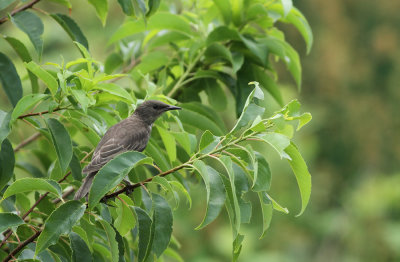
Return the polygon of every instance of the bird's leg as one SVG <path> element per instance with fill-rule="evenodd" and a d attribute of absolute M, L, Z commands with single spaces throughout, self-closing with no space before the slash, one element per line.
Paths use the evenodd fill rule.
<path fill-rule="evenodd" d="M 132 184 L 131 182 L 125 179 L 123 179 L 122 182 L 125 185 L 126 189 L 126 195 L 130 195 L 133 191 Z"/>

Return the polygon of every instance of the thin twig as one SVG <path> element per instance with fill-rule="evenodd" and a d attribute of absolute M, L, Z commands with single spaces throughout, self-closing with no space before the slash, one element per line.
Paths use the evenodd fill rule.
<path fill-rule="evenodd" d="M 44 114 L 48 114 L 49 112 L 47 109 L 46 111 L 33 113 L 29 113 L 24 115 L 19 116 L 18 119 L 22 119 L 26 117 L 35 116 L 41 115 L 40 116 Z M 55 108 L 52 112 L 63 110 L 69 109 L 71 108 Z"/>
<path fill-rule="evenodd" d="M 13 258 L 14 256 L 15 255 L 20 251 L 27 245 L 32 242 L 39 236 L 42 231 L 43 230 L 39 230 L 33 235 L 29 238 L 27 239 L 16 247 L 15 249 L 10 252 L 6 258 L 4 258 L 3 262 L 6 262 Z"/>
<path fill-rule="evenodd" d="M 14 15 L 27 9 L 32 8 L 35 4 L 39 2 L 41 0 L 34 0 L 14 10 L 10 13 L 10 16 L 14 16 Z M 9 18 L 8 16 L 4 16 L 4 17 L 0 19 L 0 24 L 2 24 L 9 20 Z"/>
<path fill-rule="evenodd" d="M 14 152 L 15 153 L 17 152 L 22 148 L 39 138 L 41 135 L 41 133 L 36 133 L 34 134 L 30 137 L 21 142 L 20 144 L 15 147 Z"/>

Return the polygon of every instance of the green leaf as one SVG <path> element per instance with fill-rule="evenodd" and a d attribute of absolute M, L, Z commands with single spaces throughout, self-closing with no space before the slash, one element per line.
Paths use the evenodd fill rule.
<path fill-rule="evenodd" d="M 257 137 L 261 139 L 268 144 L 274 149 L 276 150 L 281 158 L 291 159 L 289 155 L 284 151 L 290 144 L 290 140 L 287 136 L 277 133 L 268 132 L 263 134 L 257 135 Z"/>
<path fill-rule="evenodd" d="M 232 14 L 231 5 L 229 0 L 213 0 L 214 4 L 218 7 L 218 9 L 222 16 L 224 21 L 225 25 L 229 25 L 232 17 Z"/>
<path fill-rule="evenodd" d="M 100 83 L 102 84 L 97 84 L 94 88 L 94 89 L 101 90 L 106 92 L 117 96 L 123 99 L 126 99 L 128 102 L 133 103 L 134 103 L 134 101 L 131 94 L 128 93 L 125 89 L 118 85 L 113 83 Z"/>
<path fill-rule="evenodd" d="M 161 0 L 149 0 L 148 3 L 148 7 L 149 9 L 146 15 L 148 17 L 153 16 L 151 15 L 155 14 L 159 7 L 161 2 Z"/>
<path fill-rule="evenodd" d="M 33 61 L 28 62 L 30 63 L 25 63 L 26 68 L 44 82 L 49 89 L 52 95 L 54 96 L 56 93 L 58 89 L 58 84 L 56 79 L 49 73 Z"/>
<path fill-rule="evenodd" d="M 195 228 L 198 230 L 206 226 L 216 219 L 225 203 L 226 197 L 226 193 L 224 185 L 217 171 L 210 166 L 208 166 L 203 162 L 198 160 L 193 163 L 193 165 L 202 177 L 206 187 L 207 195 L 207 206 L 206 213 L 200 225 Z"/>
<path fill-rule="evenodd" d="M 21 82 L 15 67 L 11 60 L 7 56 L 0 52 L 0 77 L 1 83 L 6 94 L 12 105 L 15 107 L 17 103 L 22 97 L 23 93 Z"/>
<path fill-rule="evenodd" d="M 153 203 L 153 211 L 154 209 L 153 218 L 153 222 L 155 225 L 154 237 L 152 249 L 156 256 L 159 257 L 164 251 L 168 247 L 170 240 L 172 232 L 172 228 L 173 220 L 172 211 L 167 202 L 163 197 L 157 194 L 153 193 L 152 195 Z"/>
<path fill-rule="evenodd" d="M 37 167 L 27 162 L 19 162 L 15 165 L 19 168 L 20 168 L 30 174 L 34 177 L 39 178 L 44 178 L 45 176 L 41 170 Z"/>
<path fill-rule="evenodd" d="M 254 171 L 254 178 L 253 182 L 252 189 L 255 192 L 267 191 L 270 189 L 271 181 L 271 173 L 268 162 L 266 160 L 261 154 L 257 153 L 255 154 L 257 161 L 257 167 Z"/>
<path fill-rule="evenodd" d="M 82 170 L 79 159 L 77 157 L 75 154 L 73 154 L 70 162 L 69 167 L 71 171 L 72 175 L 75 180 L 81 181 L 82 179 Z"/>
<path fill-rule="evenodd" d="M 208 36 L 206 41 L 207 45 L 211 45 L 212 43 L 219 42 L 226 42 L 234 40 L 236 41 L 240 41 L 241 39 L 239 33 L 234 29 L 232 29 L 226 26 L 221 26 L 216 28 L 208 35 Z"/>
<path fill-rule="evenodd" d="M 264 112 L 264 108 L 257 105 L 258 101 L 264 99 L 264 95 L 257 82 L 252 82 L 248 84 L 255 84 L 255 88 L 253 90 L 248 96 L 245 104 L 241 114 L 235 125 L 230 132 L 231 133 L 232 133 L 241 129 L 242 128 L 251 124 L 257 116 L 261 116 Z"/>
<path fill-rule="evenodd" d="M 23 11 L 11 17 L 11 21 L 22 31 L 27 34 L 40 58 L 42 54 L 43 48 L 43 41 L 42 36 L 44 31 L 44 27 L 42 22 L 40 18 L 35 14 L 27 11 Z"/>
<path fill-rule="evenodd" d="M 169 170 L 171 167 L 171 165 L 164 154 L 160 154 L 161 151 L 162 153 L 162 149 L 151 139 L 150 139 L 145 151 L 146 153 L 147 154 L 154 159 L 155 164 L 162 170 Z"/>
<path fill-rule="evenodd" d="M 147 157 L 143 154 L 135 151 L 128 151 L 117 156 L 101 168 L 94 178 L 92 186 L 89 193 L 89 199 L 88 203 L 90 208 L 92 208 L 101 200 L 103 196 L 113 188 L 117 186 L 128 173 L 134 166 L 146 163 L 151 163 L 151 159 Z"/>
<path fill-rule="evenodd" d="M 240 36 L 241 40 L 250 51 L 258 60 L 259 63 L 265 67 L 267 66 L 268 62 L 268 52 L 269 50 L 267 45 L 263 42 L 255 41 L 251 39 L 249 39 L 241 35 Z"/>
<path fill-rule="evenodd" d="M 72 231 L 69 235 L 71 245 L 72 253 L 72 261 L 75 262 L 88 261 L 92 261 L 93 259 L 89 248 L 84 240 L 77 233 L 73 232 Z"/>
<path fill-rule="evenodd" d="M 0 10 L 2 10 L 9 6 L 10 4 L 16 1 L 17 0 L 4 0 L 0 2 Z"/>
<path fill-rule="evenodd" d="M 9 228 L 18 226 L 25 223 L 19 216 L 13 213 L 0 213 L 0 232 L 2 232 Z"/>
<path fill-rule="evenodd" d="M 218 144 L 220 141 L 220 137 L 214 136 L 210 131 L 206 130 L 203 134 L 200 140 L 199 147 L 199 152 L 203 153 L 201 154 L 206 154 L 210 152 L 215 149 L 215 148 Z"/>
<path fill-rule="evenodd" d="M 232 160 L 226 156 L 222 156 L 218 159 L 223 166 L 225 170 L 228 175 L 228 178 L 222 176 L 225 187 L 227 194 L 226 205 L 231 222 L 233 236 L 235 239 L 239 232 L 241 221 L 241 212 L 237 195 L 235 181 L 235 176 L 232 164 Z"/>
<path fill-rule="evenodd" d="M 103 26 L 105 26 L 108 10 L 108 1 L 106 0 L 88 0 L 91 5 L 96 9 L 96 12 L 101 21 Z"/>
<path fill-rule="evenodd" d="M 9 186 L 6 190 L 3 195 L 3 199 L 4 199 L 13 195 L 20 193 L 32 191 L 39 191 L 39 190 L 48 192 L 53 193 L 59 197 L 61 197 L 62 193 L 61 188 L 58 183 L 53 180 L 36 178 L 22 178 L 17 180 Z"/>
<path fill-rule="evenodd" d="M 151 232 L 152 222 L 150 216 L 146 213 L 147 212 L 139 207 L 135 206 L 134 208 L 136 215 L 138 219 L 138 229 L 139 233 L 138 250 L 138 261 L 145 261 L 149 254 L 151 249 L 152 244 L 154 237 L 154 232 Z"/>
<path fill-rule="evenodd" d="M 57 3 L 66 7 L 70 9 L 72 8 L 72 6 L 70 2 L 68 1 L 70 0 L 47 0 L 49 1 Z"/>
<path fill-rule="evenodd" d="M 116 53 L 111 53 L 107 58 L 104 65 L 104 72 L 108 74 L 110 74 L 120 66 L 122 65 L 124 61 L 120 55 Z"/>
<path fill-rule="evenodd" d="M 153 183 L 160 185 L 165 192 L 168 193 L 172 194 L 172 195 L 174 199 L 175 205 L 175 209 L 177 208 L 179 203 L 171 184 L 170 183 L 165 177 L 158 176 L 154 176 L 152 181 L 150 182 Z"/>
<path fill-rule="evenodd" d="M 264 198 L 266 198 L 265 202 L 269 201 L 272 202 L 273 209 L 274 209 L 280 212 L 287 214 L 289 213 L 289 210 L 287 208 L 283 207 L 268 194 L 264 192 Z"/>
<path fill-rule="evenodd" d="M 179 191 L 183 194 L 184 194 L 187 200 L 188 200 L 189 208 L 190 210 L 192 205 L 192 200 L 190 195 L 186 189 L 180 182 L 176 181 L 169 181 L 169 184 L 171 184 L 175 190 Z"/>
<path fill-rule="evenodd" d="M 63 14 L 50 14 L 51 17 L 63 28 L 73 41 L 75 41 L 81 44 L 87 49 L 89 49 L 88 42 L 85 36 L 78 25 L 76 23 L 71 17 Z"/>
<path fill-rule="evenodd" d="M 10 123 L 13 124 L 18 118 L 20 116 L 25 112 L 30 109 L 39 102 L 39 101 L 44 100 L 49 97 L 49 95 L 43 94 L 31 94 L 33 95 L 28 95 L 19 100 L 12 113 Z"/>
<path fill-rule="evenodd" d="M 106 242 L 107 240 L 106 245 L 108 249 L 111 253 L 111 261 L 114 262 L 118 262 L 119 260 L 119 254 L 118 243 L 116 239 L 117 234 L 116 233 L 116 232 L 111 225 L 107 222 L 103 220 L 99 220 L 99 222 L 103 228 L 105 232 Z"/>
<path fill-rule="evenodd" d="M 208 78 L 202 80 L 202 83 L 204 83 L 205 90 L 207 94 L 208 100 L 210 104 L 214 109 L 218 111 L 222 111 L 226 109 L 227 105 L 227 100 L 226 95 L 223 89 L 216 79 L 212 79 Z"/>
<path fill-rule="evenodd" d="M 11 144 L 9 140 L 5 139 L 1 144 L 0 155 L 0 192 L 1 192 L 5 185 L 9 182 L 13 175 L 15 160 L 14 152 Z"/>
<path fill-rule="evenodd" d="M 301 85 L 301 72 L 302 70 L 298 53 L 291 45 L 284 41 L 272 36 L 270 36 L 259 40 L 267 46 L 271 53 L 273 53 L 280 57 L 287 67 L 294 79 L 300 91 Z"/>
<path fill-rule="evenodd" d="M 286 17 L 289 13 L 293 7 L 293 3 L 292 0 L 281 0 L 284 12 L 284 16 Z"/>
<path fill-rule="evenodd" d="M 170 132 L 174 137 L 177 142 L 181 145 L 186 152 L 187 153 L 190 155 L 193 152 L 192 149 L 189 134 L 186 132 Z"/>
<path fill-rule="evenodd" d="M 84 90 L 76 89 L 70 89 L 71 93 L 80 105 L 83 111 L 83 112 L 87 113 L 87 109 L 89 106 L 91 102 L 87 94 Z"/>
<path fill-rule="evenodd" d="M 11 45 L 18 55 L 22 60 L 22 61 L 27 63 L 31 61 L 32 61 L 31 55 L 30 55 L 28 50 L 22 42 L 17 39 L 12 37 L 4 36 L 4 39 Z M 39 87 L 38 83 L 37 78 L 33 73 L 28 70 L 28 74 L 31 82 L 32 89 L 32 93 L 36 93 L 39 91 Z"/>
<path fill-rule="evenodd" d="M 281 158 L 285 158 L 290 160 L 292 158 L 284 151 L 290 144 L 290 139 L 286 136 L 278 133 L 269 132 L 258 135 L 256 136 L 261 139 L 265 142 L 269 144 L 271 146 L 277 151 Z"/>
<path fill-rule="evenodd" d="M 65 128 L 59 121 L 53 118 L 48 118 L 47 123 L 51 136 L 54 147 L 55 147 L 59 162 L 62 172 L 65 172 L 69 165 L 71 161 L 73 153 L 72 150 L 72 142 L 67 130 Z"/>
<path fill-rule="evenodd" d="M 136 66 L 132 72 L 132 76 L 134 80 L 138 80 L 139 79 L 144 75 L 152 71 L 160 68 L 165 66 L 171 58 L 165 53 L 160 51 L 154 51 L 149 53 L 142 57 L 141 62 Z"/>
<path fill-rule="evenodd" d="M 130 207 L 134 205 L 133 201 L 127 196 L 125 195 L 120 195 L 119 198 L 121 198 L 116 200 L 117 208 L 117 217 L 114 222 L 114 226 L 122 236 L 125 236 L 129 231 L 135 227 L 136 221 L 135 217 L 134 216 Z"/>
<path fill-rule="evenodd" d="M 83 216 L 86 206 L 78 201 L 74 200 L 65 203 L 60 206 L 50 214 L 45 223 L 44 228 L 37 241 L 36 249 L 34 254 L 38 254 L 50 246 L 56 244 L 59 238 L 63 234 L 69 234 L 76 223 Z"/>
<path fill-rule="evenodd" d="M 304 211 L 309 201 L 311 193 L 311 176 L 309 172 L 306 164 L 295 144 L 291 143 L 284 151 L 290 156 L 291 160 L 288 160 L 291 167 L 295 175 L 299 188 L 302 201 L 302 205 L 301 210 L 297 216 L 300 216 Z"/>
<path fill-rule="evenodd" d="M 179 118 L 183 123 L 204 131 L 209 130 L 214 134 L 219 136 L 224 134 L 224 129 L 220 125 L 224 123 L 217 123 L 218 119 L 215 114 L 215 119 L 210 118 L 207 113 L 203 111 L 198 106 L 192 107 L 188 104 L 182 104 L 181 106 L 184 110 L 179 111 Z"/>
<path fill-rule="evenodd" d="M 133 5 L 131 1 L 132 0 L 118 0 L 118 2 L 120 5 L 123 11 L 126 15 L 130 16 L 134 15 L 134 10 Z"/>
<path fill-rule="evenodd" d="M 7 137 L 11 130 L 10 127 L 10 123 L 12 112 L 7 112 L 0 110 L 0 142 L 1 144 L 6 137 Z"/>
<path fill-rule="evenodd" d="M 262 211 L 262 218 L 263 222 L 262 233 L 260 237 L 261 240 L 264 236 L 265 236 L 266 232 L 270 225 L 272 219 L 273 207 L 273 206 L 269 198 L 266 197 L 266 194 L 261 193 L 263 192 L 258 192 L 258 196 L 259 198 Z"/>

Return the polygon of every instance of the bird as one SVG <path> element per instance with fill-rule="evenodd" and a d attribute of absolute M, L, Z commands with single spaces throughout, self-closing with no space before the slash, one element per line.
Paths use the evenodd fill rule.
<path fill-rule="evenodd" d="M 89 192 L 94 177 L 103 166 L 115 157 L 120 154 L 127 151 L 135 151 L 142 152 L 146 147 L 150 137 L 153 123 L 165 112 L 172 110 L 180 110 L 181 107 L 170 105 L 157 100 L 147 100 L 138 106 L 132 115 L 109 128 L 104 135 L 98 144 L 94 152 L 90 162 L 81 172 L 88 175 L 83 179 L 83 183 L 74 196 L 74 200 L 78 200 L 86 196 Z"/>

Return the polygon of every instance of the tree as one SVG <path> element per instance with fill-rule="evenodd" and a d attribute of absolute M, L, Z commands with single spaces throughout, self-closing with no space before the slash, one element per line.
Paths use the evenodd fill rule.
<path fill-rule="evenodd" d="M 277 83 L 273 57 L 285 63 L 299 89 L 301 81 L 301 68 L 298 54 L 284 38 L 284 34 L 275 25 L 277 21 L 294 25 L 303 36 L 310 51 L 313 36 L 306 20 L 290 1 L 212 1 L 174 2 L 118 0 L 126 20 L 108 41 L 115 49 L 103 63 L 91 55 L 87 39 L 77 23 L 69 15 L 47 12 L 36 7 L 40 0 L 20 4 L 8 0 L 0 8 L 13 4 L 13 11 L 1 19 L 0 23 L 11 23 L 28 35 L 40 62 L 43 48 L 43 25 L 41 16 L 49 16 L 67 33 L 82 56 L 61 64 L 39 63 L 33 59 L 24 42 L 8 35 L 3 37 L 24 63 L 27 76 L 21 78 L 8 54 L 0 53 L 0 79 L 11 109 L 0 110 L 0 164 L 0 188 L 2 196 L 0 219 L 0 230 L 3 234 L 0 256 L 3 260 L 18 259 L 91 261 L 155 260 L 166 255 L 180 260 L 172 237 L 172 212 L 182 198 L 192 203 L 188 185 L 194 178 L 203 181 L 206 191 L 207 209 L 198 230 L 211 223 L 225 206 L 232 226 L 233 244 L 233 261 L 238 258 L 244 236 L 240 234 L 240 225 L 250 221 L 252 204 L 244 195 L 256 195 L 262 208 L 263 223 L 260 236 L 264 236 L 271 220 L 273 209 L 287 213 L 270 195 L 271 172 L 266 157 L 254 150 L 251 143 L 263 143 L 272 147 L 292 168 L 298 183 L 302 201 L 300 215 L 307 206 L 311 190 L 311 178 L 305 163 L 292 139 L 294 133 L 312 119 L 310 113 L 300 113 L 300 103 L 294 100 L 285 105 Z M 127 152 L 118 156 L 101 169 L 94 180 L 87 203 L 71 200 L 71 194 L 80 185 L 82 178 L 81 170 L 108 127 L 131 114 L 135 106 L 144 99 L 156 99 L 183 106 L 180 113 L 169 113 L 155 123 L 151 139 L 144 153 Z M 109 8 L 107 0 L 87 1 L 94 7 L 101 22 L 105 24 Z M 265 93 L 269 95 L 283 108 L 273 114 L 266 116 L 263 102 Z M 219 113 L 234 102 L 236 122 L 225 124 Z M 13 133 L 22 131 L 28 128 L 36 132 L 24 140 L 11 139 Z M 29 162 L 15 161 L 22 148 L 29 157 Z M 15 179 L 16 168 L 28 172 L 29 177 Z M 57 3 L 71 9 L 69 0 L 56 0 Z M 120 184 L 126 175 L 133 184 L 126 185 Z M 28 93 L 22 86 L 32 87 Z M 35 148 L 26 146 L 35 142 Z M 126 79 L 131 79 L 127 88 Z"/>

